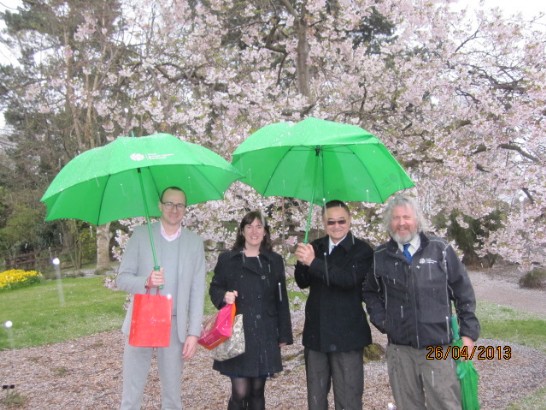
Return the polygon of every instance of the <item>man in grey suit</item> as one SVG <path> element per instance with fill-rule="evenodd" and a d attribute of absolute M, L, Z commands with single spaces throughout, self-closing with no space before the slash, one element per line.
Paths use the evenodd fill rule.
<path fill-rule="evenodd" d="M 154 270 L 153 256 L 146 226 L 136 228 L 126 247 L 116 281 L 119 288 L 132 294 L 145 293 L 147 288 L 162 287 L 160 292 L 164 295 L 171 295 L 173 299 L 172 323 L 170 345 L 164 348 L 157 348 L 157 357 L 161 388 L 161 397 L 162 409 L 182 409 L 180 385 L 183 363 L 195 355 L 200 332 L 204 306 L 205 280 L 206 271 L 203 241 L 201 237 L 181 226 L 186 211 L 186 195 L 179 187 L 169 187 L 163 191 L 159 205 L 161 212 L 160 222 L 151 225 L 158 260 L 161 266 L 160 270 Z M 123 388 L 121 409 L 139 409 L 150 366 L 154 348 L 133 347 L 126 338 L 123 360 Z M 129 335 L 132 313 L 132 298 L 122 329 L 125 334 Z"/>

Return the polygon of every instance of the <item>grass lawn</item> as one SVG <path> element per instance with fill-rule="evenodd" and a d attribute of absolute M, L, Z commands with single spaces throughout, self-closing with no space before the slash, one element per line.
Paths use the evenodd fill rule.
<path fill-rule="evenodd" d="M 507 406 L 506 410 L 544 410 L 546 407 L 546 388 L 540 389 L 532 395 L 519 400 L 512 403 Z"/>
<path fill-rule="evenodd" d="M 123 306 L 127 293 L 107 289 L 103 284 L 103 277 L 96 276 L 88 278 L 63 278 L 62 283 L 62 292 L 56 280 L 47 280 L 40 284 L 25 288 L 0 292 L 0 322 L 3 326 L 0 330 L 0 350 L 12 348 L 20 348 L 55 343 L 121 327 L 125 313 Z M 12 328 L 5 327 L 6 321 L 12 321 Z"/>
<path fill-rule="evenodd" d="M 62 282 L 62 294 L 56 280 L 48 280 L 30 287 L 0 292 L 0 299 L 0 341 L 0 349 L 26 347 L 54 343 L 120 327 L 125 314 L 123 307 L 126 297 L 126 292 L 110 290 L 103 286 L 103 276 L 64 278 Z M 477 314 L 482 326 L 481 337 L 526 345 L 546 352 L 546 321 L 533 315 L 520 312 L 513 309 L 486 302 L 479 302 Z M 302 292 L 292 283 L 294 279 L 289 279 L 288 286 L 289 297 L 293 303 L 305 303 L 307 292 Z M 205 298 L 205 315 L 217 312 L 206 291 Z M 8 330 L 4 325 L 9 319 L 14 325 Z M 212 271 L 207 276 L 207 290 L 212 276 Z M 64 305 L 62 304 L 61 293 L 64 298 Z"/>
<path fill-rule="evenodd" d="M 540 350 L 546 353 L 546 320 L 534 315 L 517 311 L 512 308 L 491 303 L 483 302 L 478 302 L 477 315 L 481 325 L 481 338 L 500 340 L 527 346 Z"/>

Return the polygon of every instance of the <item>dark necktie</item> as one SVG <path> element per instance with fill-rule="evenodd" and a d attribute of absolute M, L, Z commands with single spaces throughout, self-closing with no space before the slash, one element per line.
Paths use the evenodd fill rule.
<path fill-rule="evenodd" d="M 403 253 L 407 261 L 410 263 L 412 262 L 412 256 L 409 251 L 410 244 L 408 243 L 407 243 L 403 245 Z"/>

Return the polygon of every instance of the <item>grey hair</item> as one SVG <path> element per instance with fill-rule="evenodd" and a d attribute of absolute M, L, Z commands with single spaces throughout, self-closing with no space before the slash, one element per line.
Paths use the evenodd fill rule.
<path fill-rule="evenodd" d="M 391 228 L 390 227 L 392 220 L 393 212 L 396 207 L 402 206 L 411 208 L 415 213 L 417 225 L 417 232 L 419 233 L 425 230 L 426 224 L 421 208 L 418 203 L 414 198 L 404 194 L 396 194 L 388 203 L 386 208 L 383 213 L 383 223 L 384 227 L 388 233 L 392 236 Z"/>

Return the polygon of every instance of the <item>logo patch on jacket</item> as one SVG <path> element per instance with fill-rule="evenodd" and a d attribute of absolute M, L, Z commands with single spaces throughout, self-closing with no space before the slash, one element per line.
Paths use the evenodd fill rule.
<path fill-rule="evenodd" d="M 422 258 L 419 260 L 419 264 L 436 264 L 439 263 L 435 260 L 428 258 Z"/>

